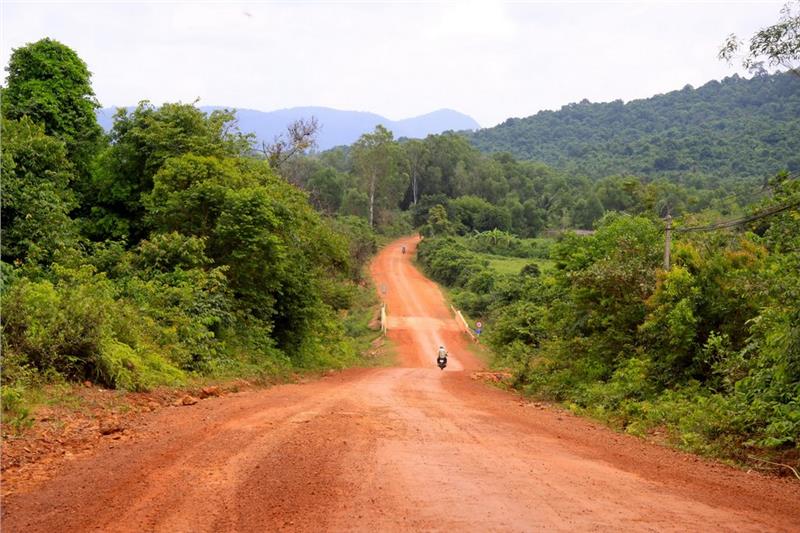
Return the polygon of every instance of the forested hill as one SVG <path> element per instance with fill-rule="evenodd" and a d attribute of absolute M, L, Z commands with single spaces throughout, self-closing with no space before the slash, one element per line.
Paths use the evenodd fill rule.
<path fill-rule="evenodd" d="M 786 73 L 746 79 L 736 76 L 710 82 L 696 89 L 688 85 L 681 90 L 625 103 L 620 100 L 606 103 L 591 103 L 586 100 L 564 106 L 558 111 L 543 111 L 526 118 L 512 118 L 497 126 L 468 134 L 475 145 L 483 151 L 508 151 L 520 158 L 538 160 L 562 169 L 582 172 L 594 177 L 621 174 L 680 176 L 696 173 L 728 177 L 767 176 L 781 170 L 800 171 L 800 77 Z"/>

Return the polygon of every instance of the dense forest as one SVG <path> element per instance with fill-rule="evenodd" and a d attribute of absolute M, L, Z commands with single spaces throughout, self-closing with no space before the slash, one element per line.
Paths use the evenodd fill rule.
<path fill-rule="evenodd" d="M 361 267 L 376 249 L 375 235 L 362 219 L 322 217 L 309 204 L 307 195 L 281 178 L 264 158 L 253 157 L 250 137 L 237 130 L 232 114 L 221 110 L 206 115 L 191 104 L 170 104 L 157 108 L 144 103 L 131 112 L 120 111 L 109 136 L 104 134 L 95 118 L 96 103 L 87 66 L 74 51 L 54 40 L 44 39 L 13 51 L 2 96 L 2 288 L 3 406 L 13 410 L 27 388 L 55 380 L 91 380 L 111 387 L 138 390 L 161 384 L 181 384 L 191 375 L 270 375 L 299 368 L 338 366 L 354 361 L 359 354 L 354 339 L 367 322 L 355 319 L 347 309 L 370 292 L 362 287 Z M 25 410 L 16 411 L 24 422 Z"/>
<path fill-rule="evenodd" d="M 586 100 L 566 105 L 557 111 L 543 111 L 526 118 L 510 118 L 500 125 L 467 134 L 475 145 L 485 152 L 506 151 L 519 158 L 540 161 L 563 171 L 575 172 L 596 178 L 612 175 L 633 175 L 687 179 L 700 174 L 726 180 L 747 177 L 763 177 L 785 169 L 800 171 L 800 78 L 791 72 L 770 75 L 762 73 L 747 79 L 735 75 L 719 81 L 711 81 L 696 89 L 688 85 L 681 90 L 625 103 L 620 100 L 604 103 L 592 103 Z"/>

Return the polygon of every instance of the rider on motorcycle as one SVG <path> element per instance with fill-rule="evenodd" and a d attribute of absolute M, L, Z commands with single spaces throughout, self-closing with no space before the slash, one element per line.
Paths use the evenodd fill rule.
<path fill-rule="evenodd" d="M 448 354 L 443 345 L 442 344 L 439 348 L 437 356 L 437 364 L 438 364 L 443 361 L 446 363 Z"/>

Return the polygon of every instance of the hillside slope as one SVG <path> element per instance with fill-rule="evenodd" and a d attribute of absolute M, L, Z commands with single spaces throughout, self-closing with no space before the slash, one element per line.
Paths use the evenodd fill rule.
<path fill-rule="evenodd" d="M 512 118 L 495 127 L 480 130 L 470 135 L 472 142 L 483 151 L 507 151 L 521 158 L 543 161 L 558 168 L 579 171 L 595 177 L 617 174 L 684 176 L 694 173 L 730 177 L 763 176 L 785 169 L 792 171 L 800 170 L 800 78 L 786 73 L 746 79 L 736 76 L 710 82 L 696 89 L 688 85 L 681 90 L 625 103 L 620 100 L 604 103 L 591 103 L 586 100 L 564 106 L 559 111 L 543 111 L 526 118 Z"/>

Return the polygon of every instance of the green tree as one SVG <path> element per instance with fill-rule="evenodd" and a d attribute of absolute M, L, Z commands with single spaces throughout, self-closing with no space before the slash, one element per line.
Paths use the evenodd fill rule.
<path fill-rule="evenodd" d="M 410 180 L 411 204 L 416 205 L 419 199 L 420 195 L 419 185 L 418 181 L 426 165 L 429 157 L 428 148 L 425 142 L 417 139 L 412 139 L 403 144 L 403 148 L 405 156 L 405 162 Z"/>
<path fill-rule="evenodd" d="M 91 197 L 85 209 L 86 231 L 92 238 L 101 239 L 109 237 L 128 239 L 132 245 L 146 236 L 148 229 L 145 223 L 142 197 L 153 189 L 153 177 L 170 158 L 190 153 L 203 156 L 243 156 L 250 152 L 250 137 L 240 133 L 236 127 L 235 115 L 228 111 L 215 111 L 207 115 L 192 104 L 166 104 L 158 109 L 147 102 L 143 102 L 130 113 L 123 108 L 117 112 L 111 134 L 112 143 L 99 157 L 96 171 L 92 176 Z"/>
<path fill-rule="evenodd" d="M 448 132 L 440 135 L 430 136 L 425 141 L 429 148 L 430 160 L 421 181 L 421 194 L 431 195 L 439 193 L 445 194 L 452 198 L 465 193 L 458 188 L 467 185 L 459 182 L 466 179 L 469 173 L 476 165 L 480 154 L 471 146 L 466 138 L 458 134 Z"/>
<path fill-rule="evenodd" d="M 311 208 L 302 192 L 276 175 L 267 162 L 253 159 L 186 154 L 168 160 L 153 178 L 154 188 L 144 198 L 149 223 L 157 232 L 175 232 L 205 239 L 208 257 L 217 265 L 225 267 L 230 288 L 242 313 L 266 325 L 279 348 L 296 355 L 327 311 L 321 299 L 321 284 L 328 278 L 349 274 L 349 255 L 346 242 L 329 228 Z"/>
<path fill-rule="evenodd" d="M 436 205 L 429 210 L 428 223 L 429 232 L 430 236 L 441 236 L 451 234 L 453 233 L 452 225 L 448 218 L 446 209 L 441 205 Z"/>
<path fill-rule="evenodd" d="M 70 185 L 74 177 L 74 167 L 67 158 L 67 152 L 63 142 L 45 134 L 43 126 L 35 123 L 25 115 L 19 121 L 3 119 L 0 131 L 3 143 L 2 156 L 2 239 L 2 257 L 4 261 L 21 263 L 28 261 L 49 265 L 57 252 L 74 246 L 77 236 L 75 225 L 67 214 L 77 205 Z"/>
<path fill-rule="evenodd" d="M 581 198 L 575 203 L 573 211 L 573 219 L 576 225 L 582 229 L 591 229 L 593 222 L 599 219 L 603 214 L 603 207 L 596 195 L 591 192 L 587 198 Z"/>
<path fill-rule="evenodd" d="M 341 205 L 339 210 L 339 214 L 347 216 L 357 216 L 367 218 L 369 207 L 369 199 L 366 193 L 355 188 L 350 188 L 346 189 L 343 195 Z"/>
<path fill-rule="evenodd" d="M 379 124 L 373 133 L 362 135 L 353 146 L 352 155 L 355 170 L 367 190 L 368 200 L 368 218 L 370 226 L 374 227 L 376 204 L 385 206 L 399 203 L 399 195 L 398 191 L 402 186 L 401 177 L 397 171 L 399 156 L 397 145 L 393 140 L 392 132 Z"/>
<path fill-rule="evenodd" d="M 46 38 L 12 51 L 7 69 L 7 87 L 3 92 L 2 111 L 5 118 L 16 119 L 27 116 L 37 123 L 43 124 L 45 133 L 65 142 L 69 159 L 75 164 L 78 174 L 82 177 L 88 173 L 90 162 L 101 146 L 103 132 L 96 119 L 95 111 L 99 106 L 90 83 L 91 75 L 86 65 L 72 49 L 55 40 Z"/>

